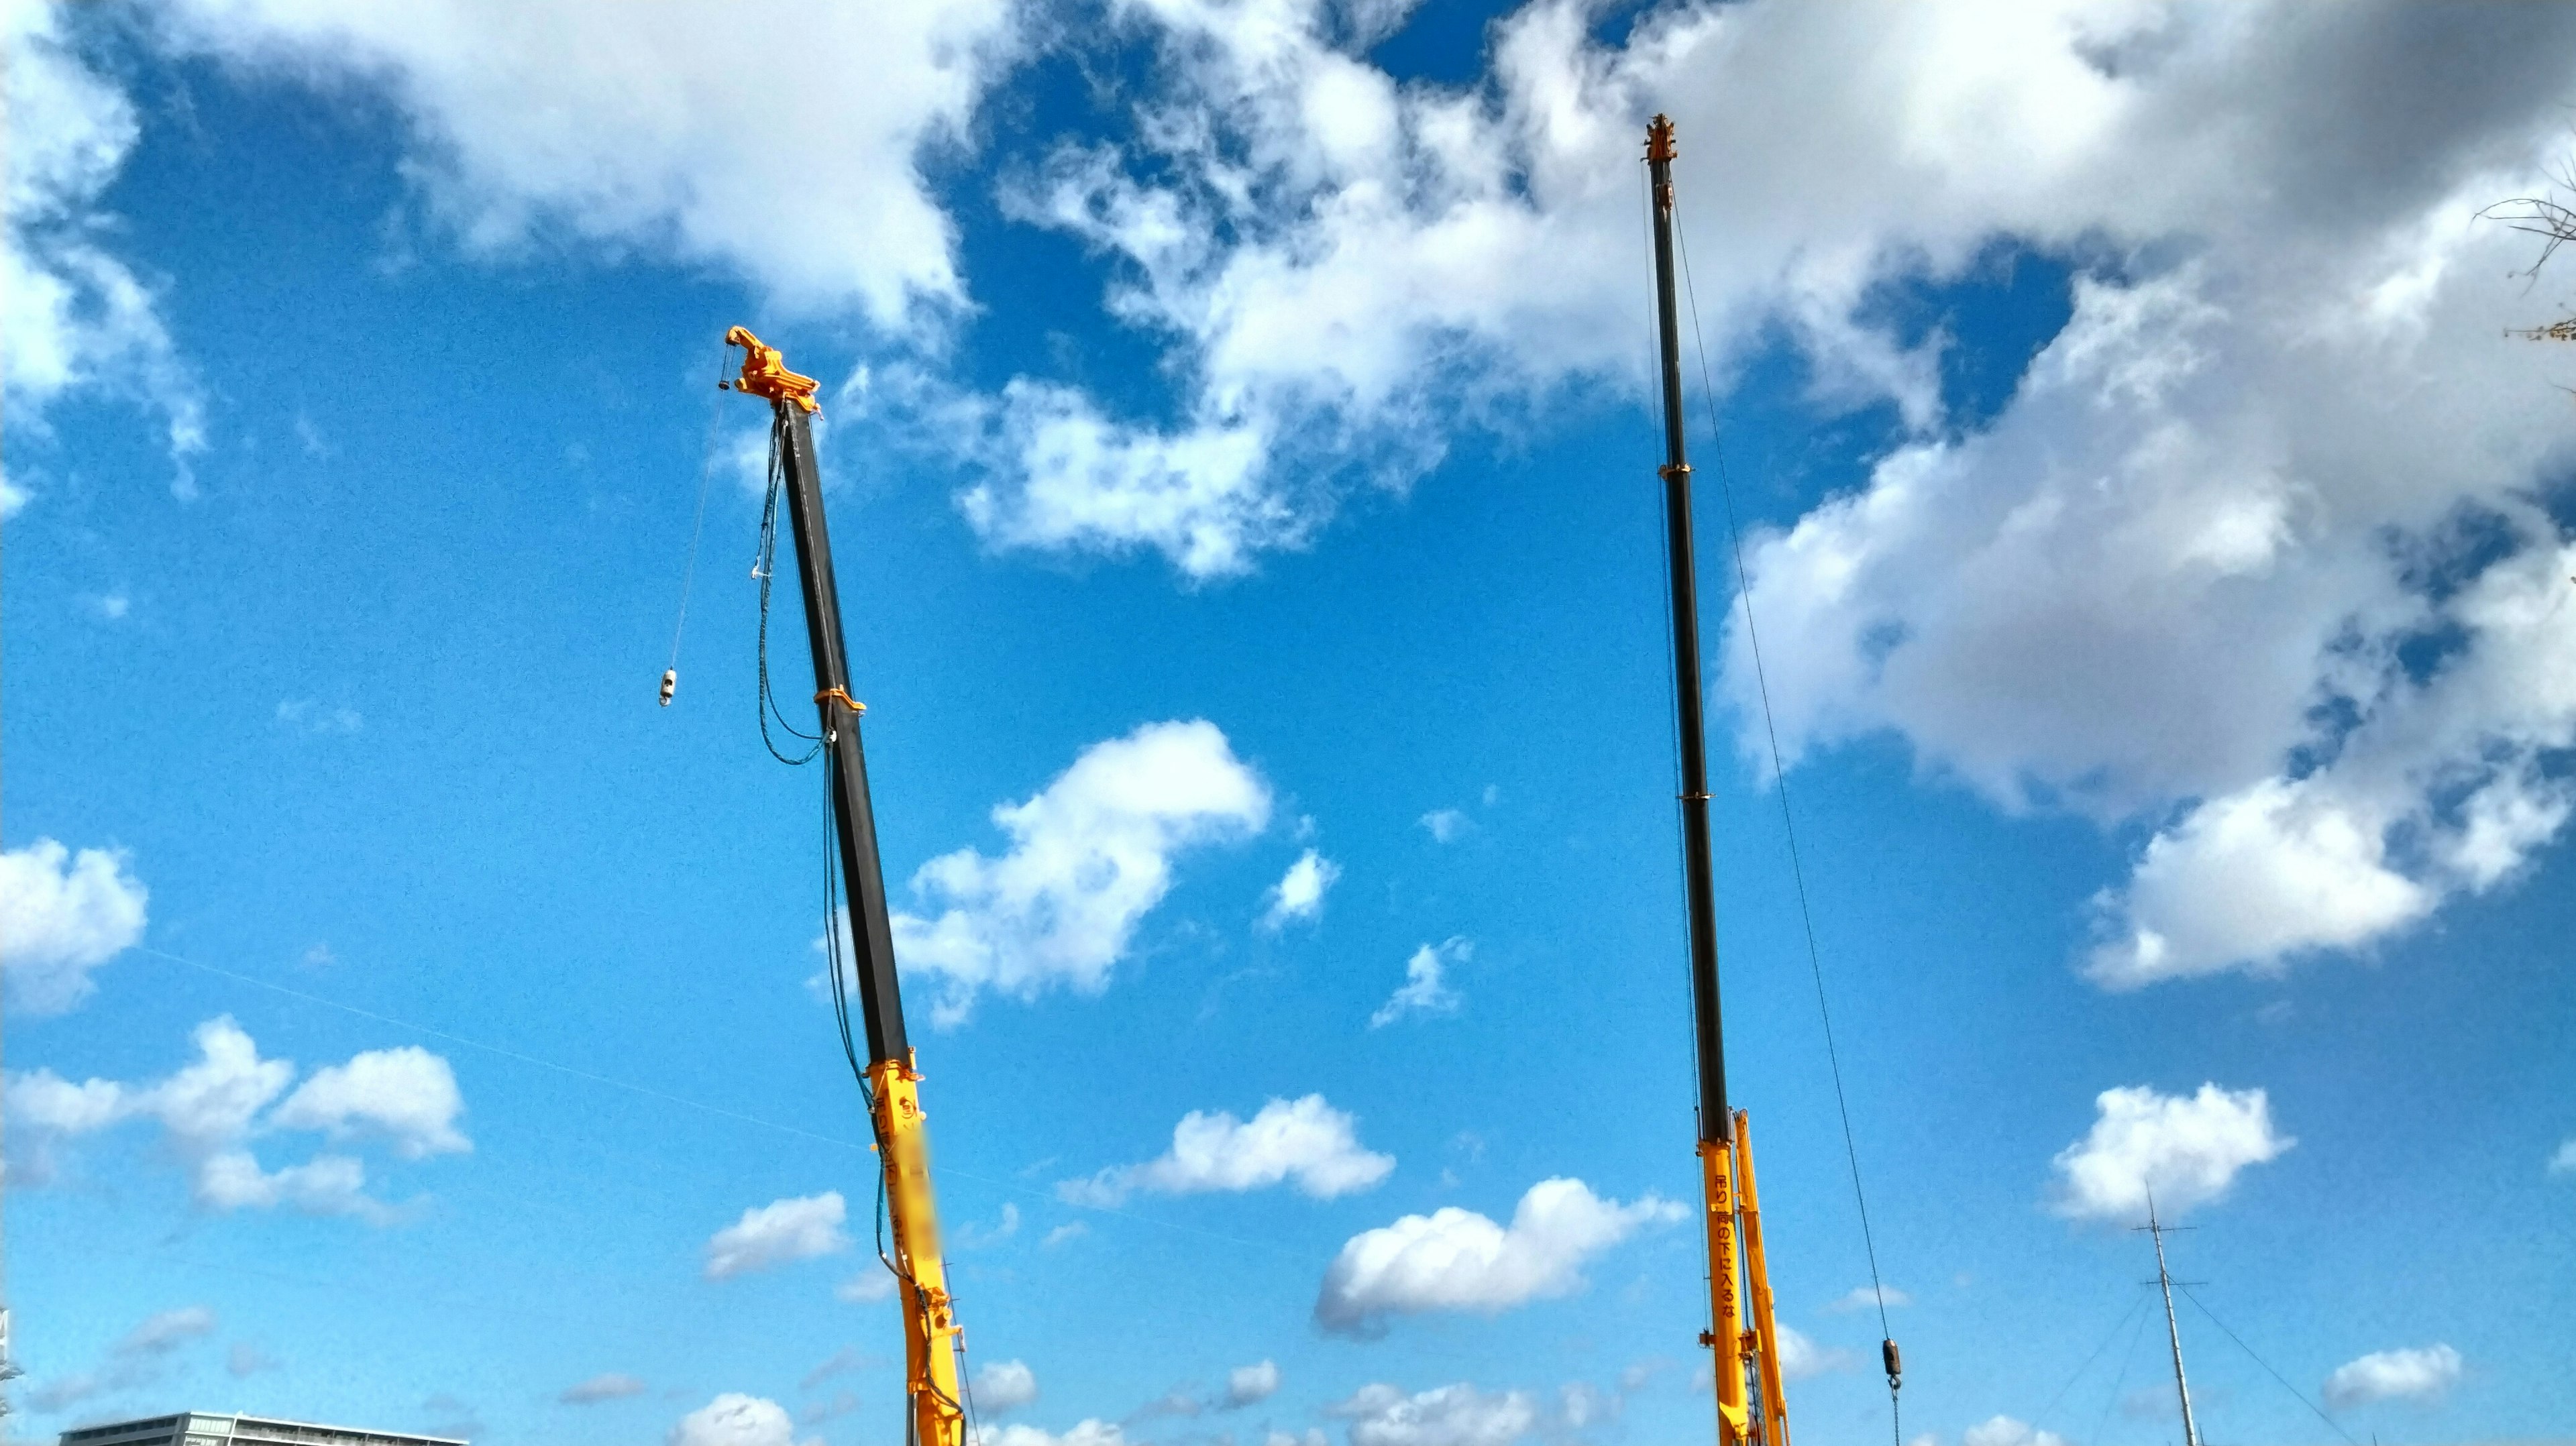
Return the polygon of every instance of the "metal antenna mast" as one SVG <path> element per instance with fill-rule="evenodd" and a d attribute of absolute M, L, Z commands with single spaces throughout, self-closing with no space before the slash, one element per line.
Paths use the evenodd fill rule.
<path fill-rule="evenodd" d="M 2178 1324 L 2172 1296 L 2172 1284 L 2161 1237 L 2175 1227 L 2163 1227 L 2157 1219 L 2151 1191 L 2149 1195 L 2150 1217 L 2148 1225 L 2136 1228 L 2150 1234 L 2154 1244 L 2158 1269 L 2158 1283 L 2162 1292 L 2175 1378 L 2186 1439 L 2185 1446 L 2202 1446 L 2197 1429 L 2179 1341 Z"/>

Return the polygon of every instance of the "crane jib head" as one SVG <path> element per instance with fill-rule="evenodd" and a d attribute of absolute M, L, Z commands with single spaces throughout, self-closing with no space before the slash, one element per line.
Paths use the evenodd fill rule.
<path fill-rule="evenodd" d="M 789 371 L 785 366 L 780 351 L 763 343 L 745 327 L 735 325 L 727 334 L 726 345 L 744 347 L 746 356 L 738 377 L 732 382 L 736 390 L 776 401 L 792 402 L 808 413 L 819 412 L 819 404 L 815 398 L 819 385 L 816 379 Z"/>

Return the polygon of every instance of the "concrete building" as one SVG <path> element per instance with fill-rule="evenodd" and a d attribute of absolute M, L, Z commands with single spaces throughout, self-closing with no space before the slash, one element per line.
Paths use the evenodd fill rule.
<path fill-rule="evenodd" d="M 60 1433 L 58 1446 L 470 1446 L 464 1440 L 246 1416 L 194 1412 L 78 1428 Z"/>

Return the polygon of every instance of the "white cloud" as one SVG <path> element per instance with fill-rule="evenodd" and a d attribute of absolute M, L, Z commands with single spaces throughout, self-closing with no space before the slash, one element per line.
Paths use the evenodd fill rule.
<path fill-rule="evenodd" d="M 1033 1370 L 1023 1361 L 1013 1359 L 985 1364 L 976 1370 L 971 1381 L 975 1405 L 980 1412 L 999 1416 L 1034 1402 L 1039 1397 L 1039 1388 Z"/>
<path fill-rule="evenodd" d="M 845 1201 L 838 1191 L 828 1191 L 813 1196 L 782 1198 L 765 1206 L 747 1209 L 736 1223 L 718 1230 L 706 1243 L 704 1273 L 707 1279 L 722 1279 L 787 1263 L 845 1251 L 852 1243 L 842 1228 L 846 1215 Z"/>
<path fill-rule="evenodd" d="M 1257 1363 L 1234 1368 L 1229 1371 L 1225 1390 L 1220 1402 L 1220 1409 L 1231 1410 L 1243 1408 L 1269 1398 L 1279 1390 L 1282 1378 L 1280 1370 L 1273 1360 L 1265 1359 Z"/>
<path fill-rule="evenodd" d="M 910 0 L 806 15 L 790 45 L 765 28 L 684 3 L 555 5 L 537 9 L 484 0 L 349 9 L 294 0 L 194 0 L 158 12 L 166 43 L 270 75 L 329 87 L 354 83 L 381 93 L 408 125 L 410 152 L 402 167 L 428 209 L 469 253 L 507 257 L 573 239 L 611 257 L 639 251 L 744 276 L 789 310 L 863 308 L 881 326 L 905 325 L 919 308 L 962 305 L 954 224 L 936 202 L 920 168 L 930 153 L 964 147 L 978 98 L 1015 52 L 1015 8 L 1005 0 Z M 867 83 L 851 84 L 853 57 L 863 60 Z"/>
<path fill-rule="evenodd" d="M 1045 1248 L 1052 1248 L 1068 1243 L 1089 1233 L 1088 1223 L 1081 1221 L 1071 1221 L 1053 1228 L 1042 1238 L 1041 1245 Z"/>
<path fill-rule="evenodd" d="M 1907 1292 L 1891 1287 L 1874 1288 L 1869 1286 L 1857 1286 L 1824 1307 L 1828 1312 L 1843 1313 L 1876 1309 L 1882 1305 L 1890 1309 L 1911 1305 L 1914 1300 Z"/>
<path fill-rule="evenodd" d="M 1419 825 L 1429 833 L 1435 842 L 1442 844 L 1453 842 L 1474 825 L 1462 811 L 1452 808 L 1442 808 L 1425 813 L 1418 820 Z"/>
<path fill-rule="evenodd" d="M 48 1378 L 29 1393 L 29 1405 L 39 1412 L 58 1412 L 91 1398 L 149 1385 L 161 1377 L 166 1362 L 184 1348 L 212 1334 L 218 1323 L 214 1312 L 203 1306 L 189 1306 L 159 1312 L 145 1319 L 110 1348 L 104 1360 L 94 1369 Z"/>
<path fill-rule="evenodd" d="M 361 1053 L 342 1065 L 324 1067 L 305 1081 L 275 1112 L 270 1122 L 278 1127 L 326 1131 L 334 1140 L 370 1133 L 384 1136 L 403 1159 L 419 1159 L 434 1153 L 470 1151 L 471 1143 L 455 1126 L 464 1104 L 448 1061 L 415 1045 Z"/>
<path fill-rule="evenodd" d="M 1040 1428 L 1020 1423 L 1005 1424 L 998 1432 L 979 1432 L 974 1435 L 971 1446 L 1130 1446 L 1119 1424 L 1086 1418 L 1061 1434 L 1050 1433 Z"/>
<path fill-rule="evenodd" d="M 820 1383 L 835 1376 L 860 1369 L 868 1364 L 870 1358 L 855 1346 L 845 1345 L 804 1375 L 800 1381 L 800 1389 L 810 1390 Z"/>
<path fill-rule="evenodd" d="M 230 1346 L 226 1360 L 226 1372 L 237 1379 L 246 1378 L 259 1372 L 278 1368 L 282 1363 L 248 1342 L 236 1341 Z"/>
<path fill-rule="evenodd" d="M 1357 1140 L 1354 1117 L 1331 1107 L 1321 1094 L 1310 1094 L 1294 1101 L 1273 1098 L 1247 1123 L 1227 1111 L 1191 1111 L 1175 1128 L 1172 1146 L 1164 1155 L 1142 1164 L 1106 1169 L 1089 1178 L 1060 1182 L 1057 1193 L 1070 1202 L 1114 1206 L 1136 1191 L 1170 1194 L 1250 1191 L 1290 1182 L 1310 1198 L 1329 1199 L 1374 1187 L 1394 1169 L 1394 1157 L 1366 1150 Z"/>
<path fill-rule="evenodd" d="M 1463 998 L 1444 981 L 1447 965 L 1463 963 L 1472 957 L 1472 941 L 1462 937 L 1453 937 L 1438 944 L 1422 944 L 1406 962 L 1406 981 L 1370 1016 L 1370 1028 L 1381 1028 L 1413 1015 L 1456 1013 Z"/>
<path fill-rule="evenodd" d="M 316 734 L 348 735 L 362 731 L 364 724 L 363 714 L 348 706 L 325 706 L 313 699 L 288 699 L 278 703 L 275 715 L 278 722 L 292 728 Z"/>
<path fill-rule="evenodd" d="M 2565 1175 L 2576 1174 L 2576 1136 L 2560 1144 L 2548 1163 L 2547 1170 L 2550 1175 Z"/>
<path fill-rule="evenodd" d="M 0 854 L 0 958 L 5 958 L 7 983 L 20 1007 L 35 1015 L 59 1014 L 77 1006 L 95 990 L 90 972 L 142 939 L 149 890 L 129 872 L 123 852 L 83 848 L 77 855 L 50 837 Z"/>
<path fill-rule="evenodd" d="M 799 1417 L 800 1424 L 810 1426 L 827 1422 L 850 1414 L 858 1409 L 862 1402 L 856 1393 L 845 1388 L 836 1391 L 830 1399 L 808 1406 Z"/>
<path fill-rule="evenodd" d="M 2097 1096 L 2097 1119 L 2087 1136 L 2058 1153 L 2052 1163 L 2057 1179 L 2054 1210 L 2068 1218 L 2144 1222 L 2151 1197 L 2158 1212 L 2169 1219 L 2223 1195 L 2243 1168 L 2277 1158 L 2297 1142 L 2275 1131 L 2263 1089 L 2227 1091 L 2207 1082 L 2192 1096 L 2165 1096 L 2146 1086 L 2108 1089 Z"/>
<path fill-rule="evenodd" d="M 206 1336 L 214 1330 L 217 1322 L 214 1312 L 204 1306 L 192 1306 L 157 1313 L 139 1324 L 124 1340 L 118 1349 L 137 1354 L 166 1355 L 186 1343 Z"/>
<path fill-rule="evenodd" d="M 1963 1431 L 1962 1446 L 2070 1446 L 2065 1439 L 2052 1432 L 2037 1429 L 2026 1423 L 2005 1415 L 1998 1415 Z"/>
<path fill-rule="evenodd" d="M 913 890 L 938 912 L 931 918 L 898 911 L 892 920 L 897 951 L 906 968 L 939 976 L 944 986 L 933 1020 L 950 1025 L 965 1019 L 982 989 L 1028 1001 L 1053 986 L 1098 993 L 1125 952 L 1140 920 L 1170 891 L 1175 856 L 1192 847 L 1258 833 L 1267 826 L 1272 797 L 1260 777 L 1235 757 L 1222 732 L 1204 720 L 1148 724 L 1125 736 L 1092 745 L 1038 795 L 992 813 L 1013 846 L 998 859 L 968 847 L 932 860 L 914 874 Z"/>
<path fill-rule="evenodd" d="M 564 1404 L 585 1405 L 642 1395 L 648 1389 L 645 1383 L 632 1375 L 611 1372 L 594 1376 L 564 1390 L 557 1399 Z"/>
<path fill-rule="evenodd" d="M 837 1285 L 834 1291 L 835 1299 L 845 1303 L 862 1304 L 892 1299 L 897 1292 L 897 1283 L 891 1272 L 880 1263 L 869 1266 Z"/>
<path fill-rule="evenodd" d="M 1444 454 L 1452 427 L 1510 426 L 1554 397 L 1607 385 L 1639 397 L 1637 118 L 1667 108 L 1681 121 L 1680 193 L 1698 298 L 1722 375 L 1772 337 L 1797 347 L 1823 408 L 1885 406 L 1901 427 L 1865 483 L 1748 542 L 1755 604 L 1777 638 L 1771 691 L 1789 754 L 1883 732 L 2008 809 L 2063 808 L 2150 831 L 2132 881 L 2103 895 L 2094 976 L 2115 986 L 2348 950 L 2416 924 L 2451 899 L 2496 887 L 2564 829 L 2574 786 L 2542 760 L 2576 741 L 2576 615 L 2562 601 L 2569 534 L 2532 502 L 2576 453 L 2576 419 L 2507 326 L 2549 319 L 2548 300 L 2508 281 L 2530 240 L 2468 219 L 2486 201 L 2544 188 L 2543 166 L 2564 156 L 2576 15 L 2527 9 L 2429 23 L 2407 10 L 2048 3 L 1994 9 L 1885 5 L 1857 24 L 1781 0 L 1666 7 L 1611 44 L 1571 0 L 1537 0 L 1493 24 L 1487 73 L 1468 85 L 1395 81 L 1327 0 L 1126 0 L 1112 12 L 1161 55 L 1133 135 L 1063 148 L 1007 197 L 1014 214 L 1081 239 L 1113 264 L 1108 312 L 1160 341 L 1182 392 L 1168 426 L 1117 418 L 1087 394 L 1026 378 L 977 403 L 967 517 L 996 546 L 1116 553 L 1151 547 L 1193 580 L 1248 570 L 1264 550 L 1305 546 L 1352 487 L 1401 487 Z M 1946 335 L 1909 340 L 1885 321 L 1888 289 L 1958 282 L 1999 250 L 2027 249 L 2075 268 L 2074 315 L 1993 418 L 1949 415 L 1939 382 Z M 1755 719 L 1751 660 L 1728 622 L 1722 688 Z M 2449 639 L 2458 646 L 2428 670 L 2413 651 Z"/>
<path fill-rule="evenodd" d="M 1505 1446 L 1530 1433 L 1538 1423 L 1538 1406 L 1525 1391 L 1486 1393 L 1464 1382 L 1408 1395 L 1394 1385 L 1375 1383 L 1364 1386 L 1350 1397 L 1328 1408 L 1331 1414 L 1349 1419 L 1350 1446 Z"/>
<path fill-rule="evenodd" d="M 1017 1235 L 1021 1222 L 1021 1213 L 1016 1203 L 1004 1202 L 996 1221 L 990 1228 L 974 1221 L 961 1221 L 953 1228 L 951 1241 L 952 1248 L 963 1250 L 986 1248 Z"/>
<path fill-rule="evenodd" d="M 2337 1368 L 2323 1383 L 2325 1404 L 2336 1410 L 2387 1400 L 2430 1401 L 2447 1392 L 2461 1377 L 2463 1363 L 2459 1352 L 2445 1343 L 2428 1347 L 2394 1349 L 2366 1354 Z"/>
<path fill-rule="evenodd" d="M 795 1446 L 793 1424 L 786 1410 L 772 1399 L 730 1392 L 717 1395 L 708 1405 L 684 1416 L 667 1435 L 667 1446 Z M 813 1438 L 803 1446 L 813 1446 L 821 1438 Z"/>
<path fill-rule="evenodd" d="M 1441 1310 L 1496 1314 L 1537 1299 L 1567 1295 L 1584 1287 L 1583 1264 L 1646 1225 L 1682 1219 L 1684 1210 L 1649 1193 L 1631 1205 L 1600 1198 L 1578 1179 L 1554 1178 L 1533 1185 L 1520 1200 L 1508 1228 L 1462 1207 L 1445 1207 L 1429 1215 L 1411 1215 L 1349 1239 L 1325 1272 L 1313 1314 L 1328 1331 L 1366 1336 L 1382 1329 L 1388 1316 Z"/>
<path fill-rule="evenodd" d="M 1780 1366 L 1783 1380 L 1806 1379 L 1831 1372 L 1850 1370 L 1853 1364 L 1851 1352 L 1838 1347 L 1822 1347 L 1805 1335 L 1785 1323 L 1774 1321 Z"/>
<path fill-rule="evenodd" d="M 1320 915 L 1325 894 L 1342 874 L 1339 865 L 1321 856 L 1317 850 L 1310 848 L 1304 851 L 1267 895 L 1268 904 L 1261 922 L 1265 930 L 1276 932 L 1290 922 L 1314 919 Z"/>
<path fill-rule="evenodd" d="M 471 1147 L 453 1125 L 463 1106 L 445 1060 L 414 1048 L 364 1053 L 313 1077 L 329 1084 L 305 1101 L 271 1109 L 296 1078 L 293 1063 L 260 1057 L 255 1041 L 227 1015 L 200 1024 L 193 1035 L 199 1058 L 162 1080 L 143 1084 L 93 1078 L 75 1085 L 44 1069 L 8 1079 L 8 1111 L 14 1123 L 12 1183 L 40 1185 L 53 1176 L 58 1148 L 70 1140 L 143 1118 L 159 1123 L 170 1152 L 188 1171 L 196 1204 L 214 1210 L 291 1206 L 307 1213 L 353 1215 L 384 1224 L 396 1218 L 393 1209 L 367 1193 L 365 1165 L 354 1156 L 323 1154 L 271 1172 L 260 1164 L 249 1143 L 258 1135 L 299 1129 L 386 1138 L 404 1159 Z"/>
<path fill-rule="evenodd" d="M 178 358 L 153 286 L 103 244 L 117 229 L 100 204 L 141 136 L 135 109 L 107 75 L 85 63 L 62 24 L 65 7 L 23 2 L 0 11 L 9 62 L 9 155 L 4 246 L 0 246 L 0 370 L 7 372 L 7 423 L 45 436 L 44 411 L 65 394 L 96 392 L 140 398 L 160 414 L 178 496 L 194 495 L 188 459 L 205 449 L 202 397 L 192 376 Z M 15 512 L 27 499 L 25 488 L 0 482 L 0 512 Z"/>

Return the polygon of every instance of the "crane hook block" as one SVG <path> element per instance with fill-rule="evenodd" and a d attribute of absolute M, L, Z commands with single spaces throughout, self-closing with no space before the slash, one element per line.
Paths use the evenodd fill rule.
<path fill-rule="evenodd" d="M 676 668 L 666 669 L 661 681 L 659 691 L 659 704 L 667 708 L 672 702 L 676 687 Z"/>
<path fill-rule="evenodd" d="M 1890 1337 L 1882 1341 L 1882 1353 L 1885 1372 L 1892 1389 L 1898 1388 L 1901 1377 L 1901 1357 L 1897 1343 Z"/>
<path fill-rule="evenodd" d="M 815 398 L 819 385 L 816 379 L 789 371 L 785 366 L 780 351 L 763 343 L 745 327 L 733 326 L 725 337 L 727 345 L 744 347 L 746 357 L 734 386 L 737 390 L 777 401 L 790 401 L 809 413 L 819 412 L 819 404 Z"/>

